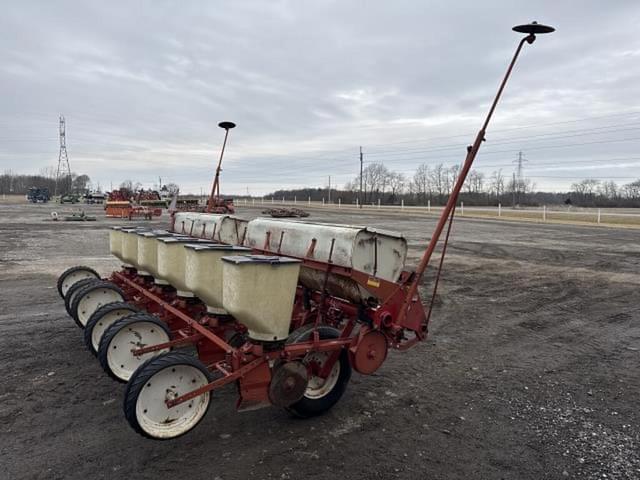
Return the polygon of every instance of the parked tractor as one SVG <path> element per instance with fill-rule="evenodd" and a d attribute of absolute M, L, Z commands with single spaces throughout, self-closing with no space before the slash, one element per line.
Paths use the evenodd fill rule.
<path fill-rule="evenodd" d="M 32 203 L 46 203 L 50 200 L 50 196 L 48 188 L 31 187 L 28 191 L 27 196 L 28 201 Z"/>

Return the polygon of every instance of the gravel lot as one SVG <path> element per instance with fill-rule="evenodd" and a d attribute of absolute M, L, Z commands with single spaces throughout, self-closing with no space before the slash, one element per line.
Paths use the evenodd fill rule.
<path fill-rule="evenodd" d="M 96 223 L 49 222 L 50 211 L 66 209 L 53 205 L 0 205 L 0 368 L 4 375 L 0 388 L 0 477 L 11 479 L 103 478 L 278 479 L 471 479 L 640 478 L 640 233 L 636 230 L 462 219 L 455 224 L 429 340 L 404 353 L 393 352 L 383 367 L 371 377 L 355 374 L 341 402 L 324 417 L 298 421 L 277 408 L 235 414 L 233 386 L 222 391 L 198 429 L 175 441 L 157 442 L 140 438 L 127 424 L 120 408 L 124 386 L 111 381 L 84 347 L 79 330 L 67 314 L 54 286 L 58 273 L 75 264 L 90 265 L 106 275 L 119 265 L 108 253 L 108 227 L 123 222 L 105 219 L 97 206 L 86 209 L 99 216 Z M 435 222 L 433 218 L 371 213 L 314 213 L 310 220 L 364 224 L 403 232 L 410 242 L 409 266 L 415 263 Z M 239 209 L 240 216 L 258 216 L 259 209 Z"/>

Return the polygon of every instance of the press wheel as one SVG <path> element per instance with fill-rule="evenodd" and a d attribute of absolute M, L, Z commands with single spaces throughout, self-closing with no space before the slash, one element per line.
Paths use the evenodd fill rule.
<path fill-rule="evenodd" d="M 73 318 L 71 307 L 76 294 L 89 284 L 97 283 L 103 281 L 97 278 L 86 278 L 81 280 L 70 286 L 66 293 L 64 300 L 66 312 Z"/>
<path fill-rule="evenodd" d="M 101 339 L 105 331 L 113 324 L 117 321 L 125 317 L 140 312 L 138 308 L 126 302 L 115 302 L 104 305 L 98 309 L 92 314 L 87 323 L 84 330 L 84 340 L 87 347 L 95 356 L 97 354 Z"/>
<path fill-rule="evenodd" d="M 98 350 L 98 358 L 104 370 L 113 378 L 122 382 L 127 382 L 136 369 L 149 359 L 169 351 L 169 348 L 151 352 L 138 356 L 133 355 L 132 350 L 168 342 L 171 338 L 170 329 L 156 317 L 145 313 L 137 313 L 119 320 L 106 329 L 102 336 Z"/>
<path fill-rule="evenodd" d="M 319 415 L 331 409 L 340 399 L 345 391 L 351 376 L 352 371 L 347 350 L 343 349 L 326 379 L 310 373 L 307 388 L 302 399 L 285 409 L 294 415 L 303 418 Z M 312 370 L 320 368 L 332 353 L 329 352 L 309 352 L 301 361 Z M 286 342 L 288 344 L 309 341 L 313 334 L 313 325 L 307 325 L 291 333 Z M 319 339 L 334 339 L 340 336 L 340 331 L 330 326 L 323 325 L 318 327 Z"/>
<path fill-rule="evenodd" d="M 102 281 L 91 283 L 86 286 L 76 293 L 71 303 L 70 312 L 77 324 L 82 328 L 84 328 L 92 314 L 98 309 L 104 305 L 111 303 L 124 301 L 124 295 L 121 289 L 116 285 L 107 281 Z"/>
<path fill-rule="evenodd" d="M 60 296 L 64 299 L 69 288 L 76 283 L 81 280 L 89 278 L 94 278 L 99 279 L 100 275 L 92 268 L 84 266 L 74 266 L 64 271 L 59 277 L 57 281 L 57 289 Z"/>
<path fill-rule="evenodd" d="M 170 408 L 164 403 L 169 399 L 174 399 L 209 383 L 212 377 L 205 366 L 196 358 L 184 353 L 172 352 L 154 358 L 148 361 L 133 374 L 125 389 L 124 408 L 125 417 L 136 432 L 146 437 L 161 440 L 173 439 L 186 433 L 195 427 L 205 415 L 209 407 L 211 398 L 210 392 L 204 393 L 190 400 Z"/>

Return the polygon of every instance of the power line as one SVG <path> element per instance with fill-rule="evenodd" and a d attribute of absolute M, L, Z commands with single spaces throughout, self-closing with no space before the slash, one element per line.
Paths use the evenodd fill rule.
<path fill-rule="evenodd" d="M 591 129 L 577 130 L 562 132 L 556 132 L 552 133 L 509 138 L 504 141 L 490 141 L 491 146 L 527 142 L 533 142 L 566 138 L 578 137 L 586 135 L 600 135 L 605 134 L 640 130 L 640 123 L 628 124 L 635 127 L 625 128 L 601 127 Z M 464 144 L 451 144 L 447 145 L 441 145 L 426 149 L 418 148 L 392 150 L 379 152 L 380 151 L 366 152 L 371 156 L 381 155 L 389 155 L 400 154 L 405 152 L 410 153 L 415 153 L 444 150 L 463 148 L 467 145 Z M 602 130 L 606 128 L 611 130 L 600 132 L 594 132 L 594 130 Z M 567 135 L 562 133 L 581 132 Z M 537 137 L 547 137 L 545 138 L 536 138 Z"/>

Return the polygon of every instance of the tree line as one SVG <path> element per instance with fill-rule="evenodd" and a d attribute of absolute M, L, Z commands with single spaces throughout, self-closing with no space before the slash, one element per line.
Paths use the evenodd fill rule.
<path fill-rule="evenodd" d="M 568 192 L 546 192 L 537 190 L 534 181 L 525 177 L 521 178 L 503 173 L 502 169 L 496 170 L 489 175 L 472 169 L 467 176 L 459 199 L 468 205 L 486 206 L 505 205 L 539 206 L 564 203 L 579 206 L 624 207 L 640 207 L 640 179 L 630 183 L 619 185 L 612 181 L 603 181 L 596 179 L 585 179 L 574 183 Z M 390 170 L 382 163 L 371 163 L 362 171 L 362 178 L 358 175 L 341 189 L 331 191 L 331 201 L 335 203 L 340 199 L 342 203 L 355 203 L 359 201 L 366 204 L 399 204 L 403 202 L 407 205 L 441 205 L 445 203 L 458 178 L 461 169 L 458 165 L 450 166 L 421 164 L 411 176 Z M 297 197 L 298 200 L 329 201 L 329 192 L 327 188 L 306 188 L 294 190 L 278 190 L 269 195 L 276 199 Z"/>
<path fill-rule="evenodd" d="M 56 189 L 56 170 L 52 168 L 41 169 L 39 174 L 34 175 L 24 174 L 16 174 L 9 170 L 0 175 L 0 194 L 26 194 L 31 187 L 47 188 L 52 196 Z M 72 173 L 71 176 L 61 176 L 58 180 L 58 184 L 57 193 L 63 195 L 69 193 L 74 193 L 83 194 L 88 192 L 92 186 L 89 175 Z"/>

